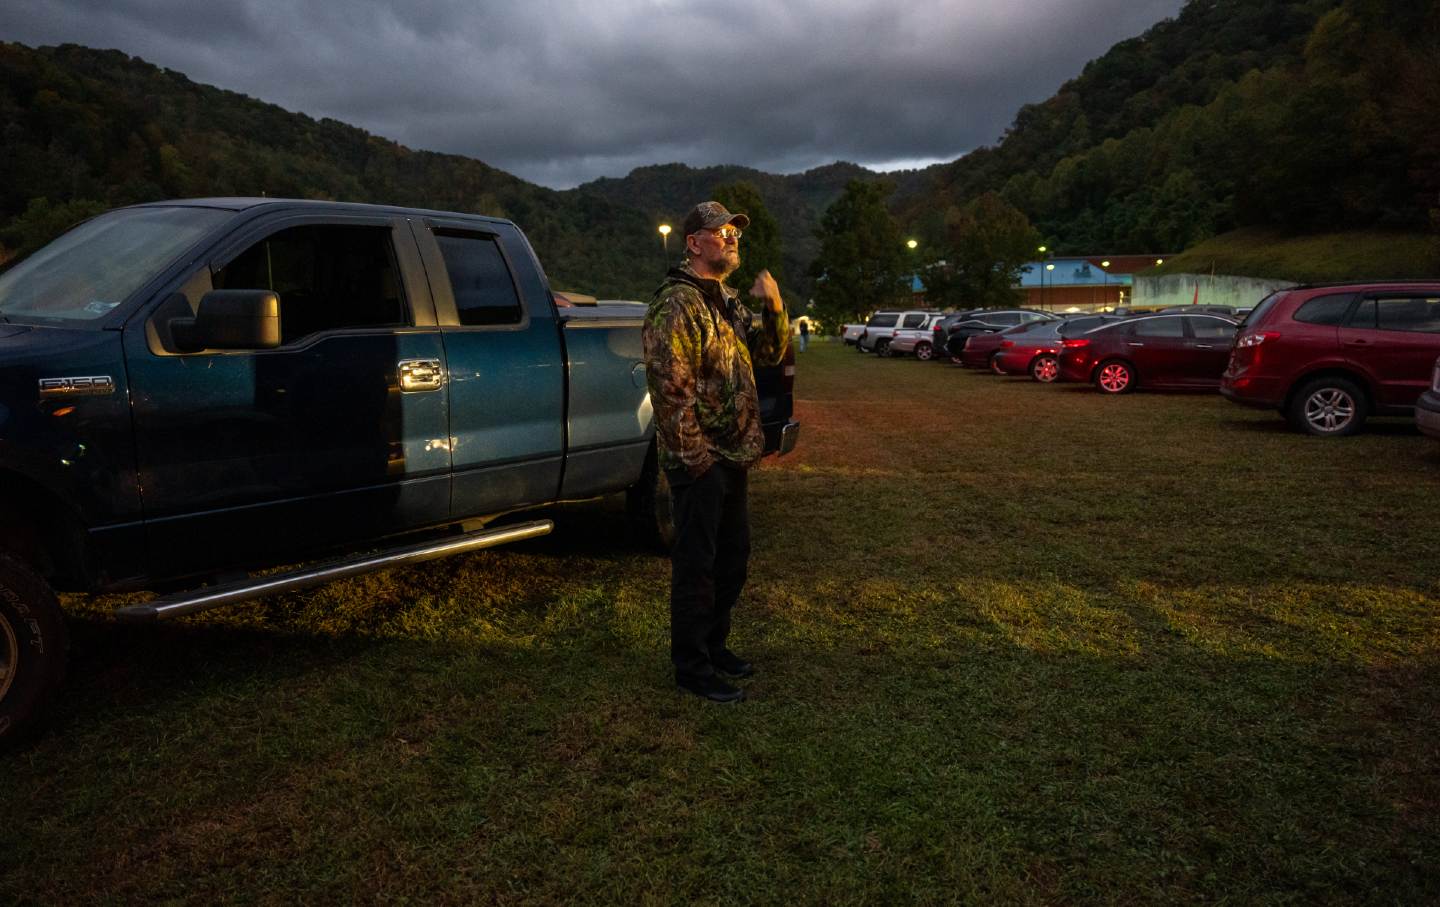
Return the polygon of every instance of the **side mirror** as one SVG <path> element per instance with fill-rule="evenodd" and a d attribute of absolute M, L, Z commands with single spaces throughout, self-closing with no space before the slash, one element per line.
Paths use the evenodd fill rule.
<path fill-rule="evenodd" d="M 183 352 L 195 352 L 207 349 L 234 350 L 270 349 L 279 346 L 281 341 L 279 296 L 271 290 L 240 289 L 211 291 L 202 297 L 195 318 L 176 319 L 171 322 L 171 333 L 177 347 Z"/>

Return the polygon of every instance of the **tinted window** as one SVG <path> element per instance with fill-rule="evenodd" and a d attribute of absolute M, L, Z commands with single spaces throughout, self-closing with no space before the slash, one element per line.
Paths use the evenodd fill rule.
<path fill-rule="evenodd" d="M 489 236 L 470 234 L 437 234 L 436 238 L 446 264 L 460 324 L 468 326 L 514 324 L 519 323 L 523 316 L 521 305 L 513 280 L 495 239 Z"/>
<path fill-rule="evenodd" d="M 876 314 L 870 318 L 867 323 L 867 327 L 892 327 L 896 325 L 899 318 L 899 314 Z"/>
<path fill-rule="evenodd" d="M 1276 292 L 1266 297 L 1252 309 L 1241 323 L 1243 325 L 1252 324 L 1258 324 L 1265 313 L 1269 311 L 1283 294 L 1283 292 Z"/>
<path fill-rule="evenodd" d="M 1057 327 L 1058 335 L 1067 337 L 1073 336 L 1104 324 L 1106 320 L 1098 317 L 1091 318 L 1077 318 L 1061 323 Z"/>
<path fill-rule="evenodd" d="M 1440 332 L 1440 299 L 1435 298 L 1414 297 L 1410 298 L 1388 298 L 1377 300 L 1378 318 L 1378 328 L 1384 330 L 1430 333 Z"/>
<path fill-rule="evenodd" d="M 1322 325 L 1338 325 L 1342 323 L 1353 299 L 1353 294 L 1342 294 L 1316 297 L 1302 304 L 1293 315 L 1294 320 L 1306 323 Z"/>
<path fill-rule="evenodd" d="M 1236 330 L 1236 326 L 1224 320 L 1217 318 L 1191 317 L 1188 318 L 1193 336 L 1198 339 L 1229 339 L 1233 337 Z"/>
<path fill-rule="evenodd" d="M 282 344 L 288 344 L 319 331 L 353 328 L 399 326 L 409 323 L 408 311 L 402 295 L 388 227 L 308 225 L 284 229 L 257 242 L 216 272 L 212 279 L 214 289 L 269 289 L 280 298 Z"/>
<path fill-rule="evenodd" d="M 1008 312 L 1002 313 L 993 313 L 983 316 L 983 320 L 991 324 L 1002 325 L 1017 325 L 1021 323 L 1023 319 L 1020 313 Z"/>
<path fill-rule="evenodd" d="M 1134 324 L 1134 337 L 1176 338 L 1184 336 L 1184 326 L 1182 317 L 1161 317 L 1140 320 Z"/>
<path fill-rule="evenodd" d="M 1351 316 L 1349 323 L 1350 327 L 1366 329 L 1374 329 L 1376 325 L 1376 299 L 1365 299 L 1360 302 Z"/>

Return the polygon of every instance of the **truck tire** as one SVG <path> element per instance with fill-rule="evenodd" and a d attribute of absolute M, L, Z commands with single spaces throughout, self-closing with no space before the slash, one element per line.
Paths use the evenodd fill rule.
<path fill-rule="evenodd" d="M 58 601 L 46 582 L 23 563 L 0 553 L 0 750 L 22 742 L 38 731 L 64 677 L 68 650 L 68 637 Z"/>
<path fill-rule="evenodd" d="M 627 490 L 627 515 L 633 535 L 641 545 L 658 553 L 668 554 L 673 544 L 675 531 L 671 509 L 670 490 L 664 471 L 659 468 L 656 449 L 652 443 L 639 480 Z"/>

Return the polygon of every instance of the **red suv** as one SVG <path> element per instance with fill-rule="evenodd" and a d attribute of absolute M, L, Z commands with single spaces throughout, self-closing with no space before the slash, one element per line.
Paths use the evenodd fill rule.
<path fill-rule="evenodd" d="M 1410 415 L 1430 383 L 1435 359 L 1440 353 L 1440 282 L 1308 286 L 1279 291 L 1261 302 L 1241 326 L 1221 386 L 1221 393 L 1238 403 L 1279 409 L 1297 429 L 1319 436 L 1344 436 L 1358 431 L 1369 414 Z"/>

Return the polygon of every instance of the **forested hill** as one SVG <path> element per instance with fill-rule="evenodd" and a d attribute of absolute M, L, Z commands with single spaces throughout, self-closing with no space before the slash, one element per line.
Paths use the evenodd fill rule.
<path fill-rule="evenodd" d="M 1023 107 L 1000 143 L 928 171 L 918 190 L 894 199 L 902 218 L 927 235 L 941 235 L 946 212 L 987 191 L 997 191 L 1026 214 L 1059 251 L 1180 249 L 1236 227 L 1272 227 L 1289 234 L 1358 229 L 1423 230 L 1432 226 L 1440 179 L 1440 4 L 1397 0 L 1191 0 L 1178 16 L 1114 47 L 1043 103 Z"/>
<path fill-rule="evenodd" d="M 657 285 L 662 264 L 654 222 L 639 210 L 581 191 L 559 192 L 539 187 L 471 158 L 413 150 L 334 120 L 316 120 L 242 95 L 200 84 L 117 51 L 101 51 L 71 45 L 34 49 L 9 42 L 0 44 L 0 222 L 5 244 L 15 249 L 98 209 L 156 199 L 234 195 L 333 199 L 431 207 L 510 217 L 523 226 L 556 285 L 607 297 L 642 297 Z"/>

